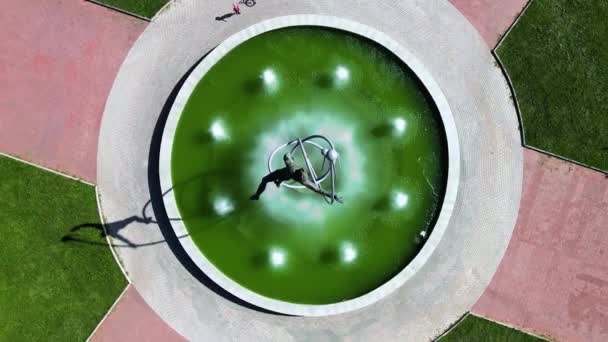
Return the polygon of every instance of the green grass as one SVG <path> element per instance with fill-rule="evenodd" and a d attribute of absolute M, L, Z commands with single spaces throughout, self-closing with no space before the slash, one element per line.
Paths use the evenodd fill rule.
<path fill-rule="evenodd" d="M 529 335 L 525 333 L 487 320 L 473 315 L 466 315 L 468 316 L 446 335 L 439 339 L 438 342 L 526 342 L 540 342 L 545 340 Z"/>
<path fill-rule="evenodd" d="M 85 229 L 72 233 L 100 245 L 71 242 L 62 242 L 62 237 L 70 232 L 71 228 L 80 224 L 99 222 L 94 188 L 5 157 L 0 155 L 0 221 L 1 225 L 0 248 L 0 341 L 83 341 L 87 338 L 127 284 L 99 231 Z"/>
<path fill-rule="evenodd" d="M 603 170 L 608 170 L 608 38 L 608 0 L 534 0 L 529 8 L 499 49 L 498 53 L 512 80 L 520 105 L 527 145 L 539 148 Z"/>
<path fill-rule="evenodd" d="M 109 5 L 147 18 L 152 18 L 169 0 L 95 0 L 95 1 Z"/>

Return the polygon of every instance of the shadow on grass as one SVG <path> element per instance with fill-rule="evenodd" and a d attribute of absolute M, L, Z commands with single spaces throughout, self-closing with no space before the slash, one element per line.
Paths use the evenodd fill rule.
<path fill-rule="evenodd" d="M 130 240 L 123 236 L 120 231 L 133 223 L 154 224 L 158 224 L 158 221 L 146 214 L 148 209 L 152 203 L 152 200 L 149 200 L 142 209 L 141 215 L 134 215 L 118 221 L 103 224 L 101 223 L 86 223 L 80 224 L 71 228 L 68 234 L 64 235 L 61 239 L 62 242 L 70 242 L 104 246 L 110 245 L 112 247 L 124 247 L 135 248 L 156 245 L 166 243 L 165 239 L 151 242 L 141 243 L 137 243 Z M 101 242 L 97 240 L 83 238 L 78 232 L 84 229 L 90 229 L 97 230 L 102 238 L 109 236 L 121 242 L 122 243 L 107 242 L 109 243 Z M 183 220 L 181 218 L 168 218 L 169 221 Z M 174 189 L 172 189 L 162 194 L 164 196 Z M 179 240 L 188 234 L 177 237 Z"/>
<path fill-rule="evenodd" d="M 116 239 L 124 243 L 124 245 L 117 245 L 113 243 L 109 243 L 113 247 L 130 247 L 135 248 L 164 242 L 164 240 L 152 243 L 140 244 L 135 244 L 120 234 L 119 231 L 134 222 L 144 223 L 148 224 L 149 221 L 137 216 L 131 216 L 131 217 L 118 221 L 112 223 L 106 224 L 107 229 L 112 232 L 111 236 Z M 104 238 L 106 237 L 106 233 L 104 229 L 104 225 L 100 223 L 85 223 L 76 226 L 70 229 L 70 233 L 62 237 L 61 242 L 75 242 L 94 245 L 108 245 L 104 243 L 81 238 L 74 233 L 82 229 L 94 229 L 99 231 L 100 237 Z"/>

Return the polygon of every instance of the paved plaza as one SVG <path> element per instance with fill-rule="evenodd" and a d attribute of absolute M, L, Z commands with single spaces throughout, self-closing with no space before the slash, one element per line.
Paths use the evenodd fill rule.
<path fill-rule="evenodd" d="M 30 0 L 26 1 L 1 1 L 0 6 L 0 39 L 2 46 L 0 57 L 0 151 L 93 183 L 96 179 L 97 140 L 104 106 L 117 71 L 133 43 L 145 28 L 147 23 L 85 1 Z"/>
<path fill-rule="evenodd" d="M 318 319 L 272 315 L 249 309 L 206 282 L 161 225 L 165 217 L 155 217 L 152 223 L 139 219 L 120 227 L 120 235 L 137 247 L 126 245 L 118 239 L 109 239 L 130 283 L 121 297 L 91 336 L 91 341 L 276 340 L 427 340 L 437 337 L 467 312 L 557 341 L 608 341 L 608 224 L 608 177 L 604 174 L 521 146 L 516 108 L 506 79 L 491 52 L 527 4 L 527 0 L 455 0 L 358 2 L 345 7 L 343 2 L 310 0 L 288 3 L 276 0 L 258 0 L 254 7 L 242 7 L 242 15 L 220 23 L 214 18 L 231 10 L 231 2 L 204 0 L 174 0 L 151 23 L 83 0 L 32 0 L 21 2 L 3 1 L 0 5 L 0 37 L 3 43 L 0 60 L 0 152 L 97 185 L 101 214 L 111 230 L 112 223 L 163 211 L 152 197 L 162 189 L 154 181 L 157 145 L 167 108 L 190 68 L 210 50 L 235 33 L 265 20 L 291 15 L 313 14 L 346 18 L 389 34 L 422 61 L 439 85 L 453 111 L 464 156 L 461 163 L 463 181 L 455 207 L 453 227 L 423 270 L 389 298 L 358 312 Z M 417 293 L 416 298 L 408 298 L 407 293 Z M 428 287 L 428 278 L 437 280 Z"/>
<path fill-rule="evenodd" d="M 506 253 L 496 274 L 484 294 L 471 310 L 475 313 L 561 341 L 600 341 L 608 339 L 608 268 L 604 259 L 608 251 L 608 179 L 604 174 L 553 158 L 528 149 L 525 153 L 523 195 L 517 224 Z"/>

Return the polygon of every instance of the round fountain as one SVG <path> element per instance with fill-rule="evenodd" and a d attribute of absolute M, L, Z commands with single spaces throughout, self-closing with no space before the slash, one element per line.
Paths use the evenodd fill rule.
<path fill-rule="evenodd" d="M 423 66 L 402 47 L 383 34 L 361 26 L 341 25 L 318 19 L 314 22 L 281 23 L 271 27 L 254 27 L 229 38 L 202 60 L 183 86 L 170 113 L 163 137 L 159 169 L 163 191 L 170 190 L 164 199 L 169 216 L 181 218 L 171 223 L 185 250 L 202 271 L 229 292 L 254 305 L 276 312 L 298 315 L 318 316 L 355 310 L 383 298 L 412 276 L 431 254 L 449 220 L 450 211 L 443 204 L 454 200 L 458 181 L 458 143 L 451 114 L 443 95 Z M 294 175 L 304 173 L 308 183 Z"/>

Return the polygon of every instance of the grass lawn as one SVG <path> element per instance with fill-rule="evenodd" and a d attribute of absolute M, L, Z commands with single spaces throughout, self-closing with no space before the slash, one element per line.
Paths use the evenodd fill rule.
<path fill-rule="evenodd" d="M 139 15 L 147 18 L 151 18 L 170 0 L 95 0 L 98 2 L 102 3 Z"/>
<path fill-rule="evenodd" d="M 541 342 L 545 340 L 529 335 L 525 333 L 487 320 L 473 315 L 469 315 L 446 335 L 437 341 L 440 342 L 525 342 Z"/>
<path fill-rule="evenodd" d="M 62 237 L 70 232 L 71 228 L 83 223 L 99 223 L 94 188 L 5 157 L 0 155 L 0 235 L 0 341 L 85 341 L 127 284 L 108 247 L 98 230 L 81 230 L 75 233 L 90 241 L 99 241 L 100 245 L 61 242 Z"/>
<path fill-rule="evenodd" d="M 497 51 L 512 80 L 520 105 L 527 144 L 604 170 L 608 170 L 608 41 L 608 0 L 534 0 L 527 11 Z"/>

